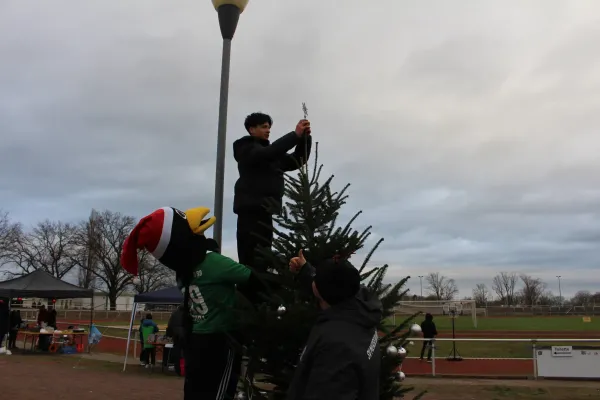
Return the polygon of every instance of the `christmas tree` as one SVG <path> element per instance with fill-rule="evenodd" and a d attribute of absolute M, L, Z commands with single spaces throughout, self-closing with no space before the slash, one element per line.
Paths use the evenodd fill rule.
<path fill-rule="evenodd" d="M 261 263 L 269 266 L 267 273 L 260 275 L 269 290 L 264 295 L 264 303 L 255 308 L 245 308 L 246 375 L 243 382 L 243 390 L 238 394 L 238 398 L 279 400 L 284 399 L 297 362 L 319 311 L 313 294 L 300 287 L 295 275 L 289 271 L 289 260 L 302 249 L 307 260 L 314 265 L 319 261 L 336 257 L 347 258 L 363 248 L 371 233 L 371 226 L 361 231 L 353 230 L 352 225 L 362 212 L 358 212 L 343 226 L 337 225 L 341 209 L 347 201 L 349 184 L 337 193 L 331 187 L 333 176 L 320 183 L 323 165 L 318 165 L 318 146 L 317 142 L 312 169 L 302 167 L 296 176 L 286 176 L 285 202 L 283 211 L 275 217 L 275 237 L 272 249 L 261 249 Z M 401 397 L 412 389 L 403 387 L 404 374 L 401 370 L 402 362 L 407 353 L 406 346 L 410 332 L 409 328 L 415 314 L 396 326 L 391 326 L 388 319 L 394 314 L 394 309 L 407 291 L 403 289 L 409 276 L 394 284 L 383 283 L 388 265 L 369 269 L 365 268 L 373 254 L 384 240 L 380 238 L 368 253 L 359 269 L 363 284 L 378 294 L 383 306 L 383 315 L 379 328 L 382 359 L 380 386 L 380 400 L 390 400 Z"/>

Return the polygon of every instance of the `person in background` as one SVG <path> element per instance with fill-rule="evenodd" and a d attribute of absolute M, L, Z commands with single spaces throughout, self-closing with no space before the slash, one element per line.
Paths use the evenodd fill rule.
<path fill-rule="evenodd" d="M 41 327 L 42 323 L 47 323 L 48 317 L 48 312 L 44 304 L 40 304 L 37 319 L 37 323 L 39 327 L 40 325 Z"/>
<path fill-rule="evenodd" d="M 49 306 L 47 315 L 46 319 L 45 323 L 46 321 L 47 326 L 57 329 L 57 312 L 53 306 Z"/>
<path fill-rule="evenodd" d="M 164 362 L 170 361 L 174 364 L 177 375 L 181 376 L 181 366 L 180 361 L 183 355 L 183 347 L 185 338 L 184 315 L 185 311 L 183 305 L 180 305 L 171 315 L 169 319 L 166 332 L 166 336 L 172 338 L 173 342 L 173 347 L 170 352 L 170 357 L 165 358 Z"/>
<path fill-rule="evenodd" d="M 10 324 L 9 323 L 9 312 L 8 303 L 4 299 L 0 299 L 0 347 L 2 347 L 3 340 L 9 331 Z M 5 347 L 8 349 L 8 345 Z"/>
<path fill-rule="evenodd" d="M 145 366 L 146 364 L 144 360 L 145 360 L 144 343 L 142 335 L 141 329 L 137 332 L 139 333 L 140 349 L 140 366 Z M 140 327 L 143 322 L 145 318 L 143 317 L 145 316 L 141 316 L 140 319 Z"/>
<path fill-rule="evenodd" d="M 40 303 L 39 310 L 37 318 L 37 323 L 40 328 L 45 324 L 46 326 L 49 318 L 49 313 L 44 304 Z M 41 351 L 48 351 L 50 345 L 51 339 L 51 335 L 44 334 L 40 334 L 38 338 L 38 346 Z"/>
<path fill-rule="evenodd" d="M 18 330 L 23 322 L 20 312 L 20 310 L 13 310 L 10 315 L 10 323 L 9 342 L 7 348 L 10 349 L 16 349 L 16 342 L 18 334 Z"/>
<path fill-rule="evenodd" d="M 434 337 L 438 334 L 435 323 L 433 321 L 433 317 L 431 313 L 427 313 L 424 321 L 420 324 L 424 338 L 430 340 L 424 340 L 423 343 L 420 356 L 420 360 L 422 361 L 426 349 L 428 346 L 428 351 L 427 362 L 432 362 L 432 351 L 433 341 Z"/>
<path fill-rule="evenodd" d="M 310 333 L 306 346 L 302 352 L 287 395 L 286 400 L 370 400 L 379 399 L 381 356 L 379 347 L 377 327 L 382 318 L 382 305 L 376 294 L 361 284 L 361 276 L 357 269 L 349 262 L 343 259 L 326 260 L 314 268 L 308 263 L 300 250 L 299 256 L 290 260 L 290 271 L 296 274 L 301 285 L 311 289 L 322 311 Z"/>
<path fill-rule="evenodd" d="M 144 354 L 143 363 L 145 364 L 146 368 L 155 366 L 156 361 L 156 349 L 154 344 L 148 342 L 149 336 L 158 333 L 159 329 L 156 323 L 152 319 L 152 314 L 147 314 L 145 319 L 143 319 L 139 329 L 141 336 L 142 345 Z"/>

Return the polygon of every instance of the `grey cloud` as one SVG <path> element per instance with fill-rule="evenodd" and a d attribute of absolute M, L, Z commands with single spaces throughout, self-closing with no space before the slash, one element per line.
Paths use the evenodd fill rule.
<path fill-rule="evenodd" d="M 532 2 L 517 6 L 487 2 L 468 2 L 460 6 L 441 1 L 411 5 L 390 1 L 380 7 L 365 7 L 363 1 L 347 1 L 342 8 L 309 1 L 292 3 L 268 0 L 252 3 L 242 17 L 233 45 L 226 181 L 225 249 L 235 255 L 232 189 L 237 173 L 231 154 L 231 142 L 244 133 L 242 121 L 249 112 L 260 110 L 273 114 L 276 134 L 290 131 L 301 116 L 300 103 L 306 100 L 326 173 L 334 173 L 336 188 L 351 182 L 350 200 L 342 215 L 348 218 L 358 209 L 365 210 L 357 226 L 374 225 L 374 236 L 387 238 L 372 263 L 391 263 L 390 277 L 439 270 L 457 279 L 463 295 L 470 294 L 470 285 L 502 269 L 528 271 L 549 278 L 564 267 L 583 274 L 599 265 L 600 167 L 597 156 L 600 149 L 597 52 L 600 39 L 592 17 L 599 6 L 593 2 L 578 6 L 566 1 Z M 166 204 L 185 208 L 201 204 L 212 206 L 221 48 L 216 14 L 210 5 L 191 0 L 174 4 L 158 0 L 131 1 L 118 5 L 93 0 L 81 4 L 66 0 L 35 5 L 9 0 L 0 15 L 0 136 L 0 206 L 28 225 L 45 217 L 70 220 L 85 218 L 93 206 L 140 216 Z M 573 279 L 572 287 L 592 283 Z"/>

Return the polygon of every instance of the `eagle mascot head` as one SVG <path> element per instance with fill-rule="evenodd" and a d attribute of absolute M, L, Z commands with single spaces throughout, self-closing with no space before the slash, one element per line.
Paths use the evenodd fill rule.
<path fill-rule="evenodd" d="M 203 261 L 208 251 L 219 251 L 218 245 L 215 240 L 206 238 L 204 232 L 216 222 L 216 217 L 208 217 L 210 209 L 203 207 L 189 209 L 184 212 L 173 207 L 163 207 L 142 218 L 125 240 L 120 260 L 123 267 L 126 271 L 134 275 L 138 275 L 139 269 L 137 250 L 144 249 L 151 253 L 157 260 L 170 269 L 176 272 L 178 279 L 183 278 L 197 265 Z"/>

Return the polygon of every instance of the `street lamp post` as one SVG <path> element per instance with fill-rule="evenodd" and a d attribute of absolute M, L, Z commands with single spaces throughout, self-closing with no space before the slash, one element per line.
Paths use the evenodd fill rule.
<path fill-rule="evenodd" d="M 215 193 L 214 214 L 216 218 L 213 237 L 222 247 L 223 210 L 226 142 L 227 116 L 231 49 L 231 43 L 236 30 L 240 14 L 245 10 L 249 0 L 212 0 L 213 5 L 218 13 L 219 24 L 223 40 L 220 94 L 218 125 L 217 152 L 216 160 Z"/>
<path fill-rule="evenodd" d="M 423 298 L 423 291 L 422 280 L 423 276 L 419 276 L 420 280 L 420 289 L 421 301 Z"/>
<path fill-rule="evenodd" d="M 561 285 L 561 276 L 559 275 L 560 276 L 556 276 L 558 280 L 559 296 L 560 305 L 562 308 L 563 302 L 562 298 Z"/>

